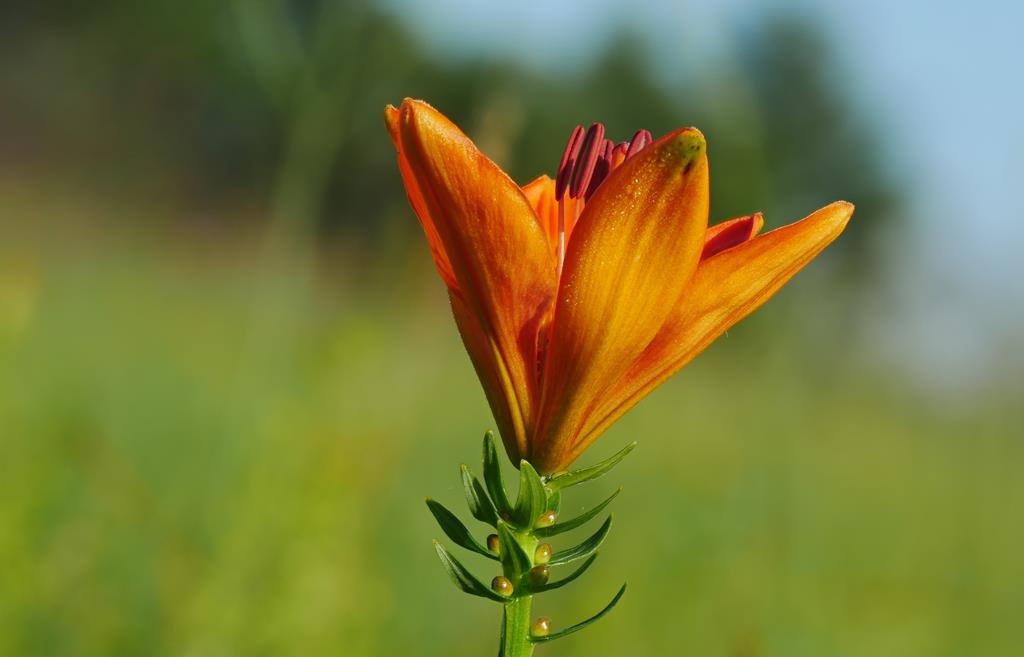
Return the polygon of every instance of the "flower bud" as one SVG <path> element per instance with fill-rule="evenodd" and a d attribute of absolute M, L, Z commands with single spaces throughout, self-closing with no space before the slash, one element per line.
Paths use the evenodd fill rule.
<path fill-rule="evenodd" d="M 491 553 L 500 554 L 500 542 L 499 537 L 495 534 L 491 534 L 487 536 L 486 542 L 487 548 Z"/>
<path fill-rule="evenodd" d="M 535 549 L 534 562 L 537 564 L 546 564 L 550 561 L 552 554 L 552 547 L 547 543 L 542 543 Z"/>
<path fill-rule="evenodd" d="M 534 567 L 529 571 L 528 576 L 530 584 L 537 586 L 542 586 L 548 582 L 550 574 L 549 566 L 543 565 L 539 565 Z"/>
<path fill-rule="evenodd" d="M 531 626 L 531 635 L 539 637 L 548 635 L 550 631 L 550 619 L 544 617 L 540 617 L 535 620 Z"/>
<path fill-rule="evenodd" d="M 491 587 L 495 592 L 502 596 L 507 597 L 511 596 L 513 592 L 513 586 L 511 581 L 507 577 L 501 576 L 497 576 L 492 580 Z"/>
<path fill-rule="evenodd" d="M 546 511 L 541 514 L 537 520 L 536 525 L 538 527 L 546 527 L 550 526 L 554 524 L 557 518 L 557 513 L 554 511 Z"/>

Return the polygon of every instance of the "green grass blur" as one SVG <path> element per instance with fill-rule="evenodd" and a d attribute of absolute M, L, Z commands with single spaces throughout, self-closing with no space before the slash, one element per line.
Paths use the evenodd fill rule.
<path fill-rule="evenodd" d="M 478 655 L 496 642 L 500 609 L 455 591 L 436 561 L 429 539 L 441 536 L 422 503 L 426 494 L 462 511 L 457 464 L 478 464 L 480 436 L 492 421 L 446 310 L 444 294 L 421 245 L 399 246 L 377 266 L 339 247 L 314 259 L 267 258 L 258 240 L 228 244 L 190 234 L 124 234 L 61 218 L 66 201 L 17 205 L 18 194 L 5 189 L 4 215 L 32 220 L 5 223 L 0 255 L 0 424 L 3 433 L 0 490 L 0 655 Z M 575 585 L 543 597 L 536 607 L 562 626 L 600 609 L 623 579 L 631 585 L 623 604 L 597 626 L 537 654 L 686 654 L 716 656 L 1011 655 L 1020 644 L 1014 619 L 1024 603 L 1021 458 L 1024 446 L 1004 429 L 1015 420 L 1010 399 L 944 411 L 830 348 L 775 328 L 805 312 L 799 285 L 738 327 L 610 430 L 584 462 L 637 438 L 641 446 L 614 474 L 567 497 L 567 512 L 625 485 L 615 507 L 616 524 L 595 568 Z M 481 575 L 490 577 L 491 562 L 465 556 Z"/>

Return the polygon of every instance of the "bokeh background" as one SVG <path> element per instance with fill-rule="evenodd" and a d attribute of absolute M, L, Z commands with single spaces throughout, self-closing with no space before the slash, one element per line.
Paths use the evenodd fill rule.
<path fill-rule="evenodd" d="M 537 603 L 561 627 L 595 612 L 625 579 L 631 587 L 617 610 L 601 623 L 537 654 L 756 656 L 1007 656 L 1020 654 L 1024 582 L 1022 227 L 1016 197 L 1022 178 L 1021 6 L 1008 3 L 858 2 L 546 2 L 245 0 L 100 0 L 83 4 L 50 0 L 0 8 L 0 655 L 176 655 L 477 655 L 495 652 L 500 609 L 454 591 L 430 548 L 439 532 L 422 503 L 427 494 L 461 510 L 457 464 L 478 462 L 480 436 L 491 420 L 404 195 L 382 122 L 383 104 L 421 96 L 447 113 L 519 181 L 553 170 L 570 126 L 602 119 L 616 138 L 693 123 L 710 141 L 713 220 L 762 209 L 773 228 L 838 198 L 855 201 L 858 211 L 843 238 L 780 294 L 619 422 L 583 461 L 606 455 L 635 438 L 641 446 L 613 475 L 570 497 L 566 508 L 584 507 L 623 483 L 614 530 L 589 576 Z M 465 556 L 482 577 L 491 577 L 489 561 Z"/>

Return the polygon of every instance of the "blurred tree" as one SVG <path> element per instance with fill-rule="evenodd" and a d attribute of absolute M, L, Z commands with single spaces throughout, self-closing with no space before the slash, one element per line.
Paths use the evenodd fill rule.
<path fill-rule="evenodd" d="M 10 157 L 34 158 L 48 168 L 112 187 L 112 193 L 146 195 L 155 189 L 186 203 L 205 205 L 237 202 L 262 207 L 277 232 L 307 242 L 325 229 L 350 239 L 392 232 L 390 223 L 413 238 L 416 222 L 407 222 L 392 153 L 382 135 L 381 108 L 408 95 L 429 99 L 461 125 L 521 182 L 553 169 L 568 131 L 576 123 L 604 120 L 614 138 L 626 139 L 637 126 L 662 132 L 680 124 L 699 125 L 708 136 L 714 162 L 712 220 L 764 209 L 770 225 L 793 219 L 837 197 L 858 203 L 858 219 L 839 245 L 847 269 L 862 281 L 876 230 L 898 217 L 899 191 L 885 178 L 871 133 L 843 85 L 830 50 L 816 23 L 791 14 L 768 16 L 739 38 L 734 61 L 711 62 L 698 78 L 667 84 L 654 78 L 642 37 L 625 32 L 615 37 L 584 71 L 555 74 L 527 69 L 512 60 L 485 56 L 455 61 L 434 58 L 406 27 L 365 0 L 275 0 L 213 4 L 200 0 L 105 0 L 68 9 L 55 1 L 18 6 L 0 26 L 0 81 L 14 96 L 3 112 L 0 134 Z"/>
<path fill-rule="evenodd" d="M 741 61 L 751 86 L 761 124 L 766 176 L 773 194 L 770 206 L 782 217 L 795 217 L 834 199 L 847 199 L 857 204 L 857 218 L 836 245 L 845 273 L 861 282 L 870 273 L 879 253 L 873 251 L 880 229 L 899 221 L 902 202 L 898 188 L 887 178 L 880 162 L 883 144 L 867 119 L 858 112 L 852 90 L 845 85 L 841 68 L 819 27 L 796 13 L 782 13 L 762 20 L 749 38 L 738 39 Z"/>

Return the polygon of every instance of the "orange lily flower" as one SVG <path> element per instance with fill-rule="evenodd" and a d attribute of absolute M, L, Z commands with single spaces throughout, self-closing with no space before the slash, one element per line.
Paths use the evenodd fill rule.
<path fill-rule="evenodd" d="M 833 202 L 794 224 L 757 236 L 764 221 L 759 213 L 708 226 L 708 167 L 704 136 L 694 128 L 682 128 L 655 140 L 640 130 L 631 141 L 615 145 L 603 138 L 603 126 L 574 129 L 555 180 L 544 175 L 520 188 L 444 115 L 422 101 L 406 99 L 399 109 L 388 105 L 384 114 L 410 204 L 422 226 L 437 269 L 448 288 L 455 321 L 486 394 L 508 454 L 514 463 L 525 458 L 544 475 L 564 470 L 617 419 L 734 324 L 756 309 L 842 232 L 854 209 L 848 202 Z"/>

